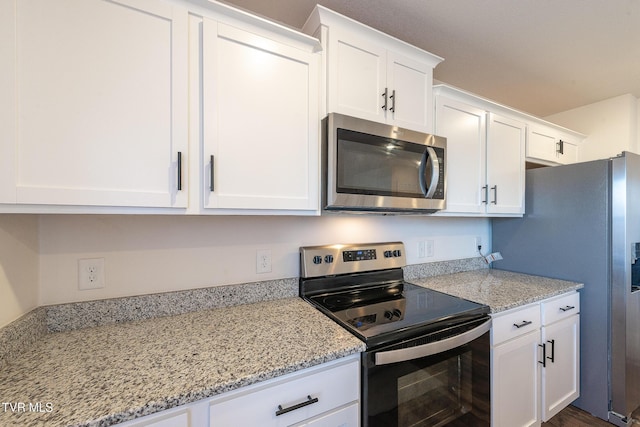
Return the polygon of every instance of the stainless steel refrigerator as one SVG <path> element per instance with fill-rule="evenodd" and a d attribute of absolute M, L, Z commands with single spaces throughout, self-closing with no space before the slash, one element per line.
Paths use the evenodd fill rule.
<path fill-rule="evenodd" d="M 581 292 L 580 347 L 580 371 L 581 379 L 580 396 L 574 405 L 616 425 L 629 425 L 629 415 L 640 406 L 640 259 L 640 200 L 640 156 L 626 152 L 612 159 L 528 170 L 526 176 L 526 212 L 523 218 L 496 218 L 492 220 L 492 250 L 501 252 L 504 259 L 494 263 L 493 268 L 581 282 L 585 284 Z"/>

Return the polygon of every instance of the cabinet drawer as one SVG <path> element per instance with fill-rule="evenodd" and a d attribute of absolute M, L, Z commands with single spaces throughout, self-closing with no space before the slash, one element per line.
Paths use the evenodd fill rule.
<path fill-rule="evenodd" d="M 567 294 L 551 300 L 547 300 L 542 303 L 542 324 L 547 325 L 580 312 L 580 307 L 579 292 L 572 292 L 574 293 Z"/>
<path fill-rule="evenodd" d="M 491 345 L 496 345 L 500 343 L 522 335 L 535 330 L 539 328 L 541 324 L 540 317 L 540 308 L 539 304 L 535 304 L 528 306 L 512 310 L 498 315 L 493 318 L 491 340 Z"/>
<path fill-rule="evenodd" d="M 252 388 L 246 392 L 234 393 L 227 398 L 217 399 L 210 405 L 210 427 L 253 427 L 257 426 L 272 427 L 289 426 L 359 399 L 359 360 L 354 360 L 346 364 L 315 371 L 310 374 L 295 375 L 264 386 Z M 299 407 L 288 412 L 285 409 Z"/>

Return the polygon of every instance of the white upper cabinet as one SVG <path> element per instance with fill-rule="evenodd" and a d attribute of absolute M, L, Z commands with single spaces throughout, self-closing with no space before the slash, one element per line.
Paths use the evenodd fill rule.
<path fill-rule="evenodd" d="M 319 38 L 323 47 L 323 80 L 325 84 L 326 98 L 322 114 L 334 112 L 398 126 L 418 131 L 433 132 L 432 103 L 432 92 L 433 68 L 443 59 L 320 6 L 316 6 L 302 30 Z"/>
<path fill-rule="evenodd" d="M 436 90 L 436 134 L 447 138 L 447 208 L 440 214 L 449 215 L 478 215 L 499 216 L 522 215 L 524 211 L 525 165 L 524 156 L 526 132 L 525 123 L 506 115 L 495 113 L 501 110 L 484 100 L 464 92 L 445 86 L 438 86 Z"/>
<path fill-rule="evenodd" d="M 316 212 L 319 206 L 319 129 L 320 119 L 318 110 L 319 58 L 311 42 L 302 48 L 276 40 L 268 33 L 254 28 L 241 28 L 205 18 L 203 24 L 202 48 L 203 52 L 202 79 L 203 158 L 201 162 L 202 204 L 205 209 L 212 208 L 223 214 L 229 209 L 258 210 L 294 210 Z"/>
<path fill-rule="evenodd" d="M 316 38 L 217 2 L 189 2 L 166 0 L 19 0 L 0 3 L 0 91 L 0 212 L 61 212 L 231 214 L 317 214 L 319 210 L 319 126 L 320 44 Z"/>
<path fill-rule="evenodd" d="M 15 65 L 15 74 L 5 70 L 12 82 L 15 110 L 2 106 L 3 121 L 8 117 L 15 117 L 14 125 L 3 129 L 0 156 L 7 167 L 2 173 L 3 188 L 0 194 L 3 202 L 23 204 L 146 207 L 187 207 L 186 161 L 188 156 L 187 125 L 187 10 L 161 1 L 45 0 L 21 0 L 15 3 L 15 26 L 15 53 L 13 57 L 4 42 L 0 50 L 3 59 L 10 57 L 9 67 Z M 13 2 L 3 2 L 3 8 Z"/>
<path fill-rule="evenodd" d="M 522 122 L 515 119 L 488 112 L 487 139 L 487 150 L 486 161 L 487 167 L 485 184 L 488 188 L 488 195 L 485 199 L 487 214 L 524 214 L 525 169 L 524 158 L 526 131 L 526 125 Z"/>
<path fill-rule="evenodd" d="M 529 125 L 526 150 L 526 155 L 527 161 L 538 163 L 551 165 L 576 163 L 578 160 L 578 147 L 583 138 L 580 134 L 573 134 L 568 131 L 545 124 L 533 123 Z"/>

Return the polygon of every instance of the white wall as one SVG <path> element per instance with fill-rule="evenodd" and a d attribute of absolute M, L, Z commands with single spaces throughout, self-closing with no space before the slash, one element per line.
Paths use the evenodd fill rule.
<path fill-rule="evenodd" d="M 0 328 L 15 320 L 38 305 L 38 217 L 27 215 L 0 215 Z"/>
<path fill-rule="evenodd" d="M 579 149 L 579 161 L 587 161 L 611 157 L 619 154 L 623 151 L 639 152 L 637 127 L 639 118 L 638 107 L 639 100 L 632 95 L 627 94 L 556 114 L 546 117 L 547 120 L 588 135 L 584 142 Z"/>
<path fill-rule="evenodd" d="M 479 236 L 488 250 L 490 230 L 489 220 L 482 218 L 449 218 L 351 215 L 316 217 L 213 217 L 203 216 L 169 217 L 165 216 L 41 215 L 40 220 L 40 305 L 44 305 L 169 291 L 282 278 L 297 277 L 299 272 L 298 250 L 300 246 L 326 244 L 401 240 L 405 242 L 408 264 L 476 257 L 475 237 Z M 104 289 L 78 291 L 77 259 L 104 257 L 106 285 Z M 273 262 L 271 273 L 256 274 L 256 253 L 258 249 L 271 249 Z M 434 240 L 434 257 L 417 259 L 418 240 Z"/>

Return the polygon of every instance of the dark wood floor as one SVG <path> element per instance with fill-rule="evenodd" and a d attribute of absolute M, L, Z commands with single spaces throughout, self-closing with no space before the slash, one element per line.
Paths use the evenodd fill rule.
<path fill-rule="evenodd" d="M 593 416 L 582 410 L 571 405 L 563 410 L 546 423 L 542 423 L 542 427 L 611 427 L 614 425 Z M 640 427 L 640 421 L 634 420 L 633 425 L 637 425 Z M 637 410 L 634 414 L 635 416 L 638 412 Z"/>

